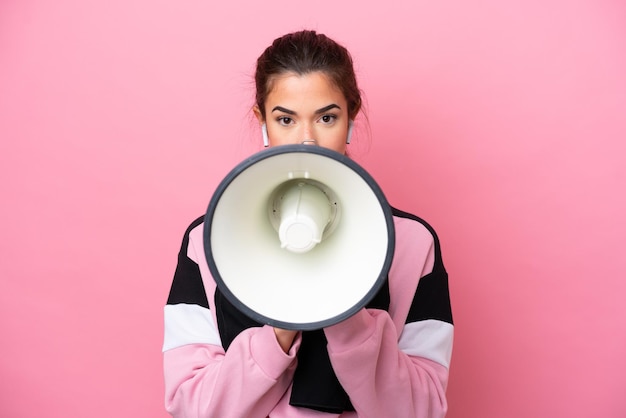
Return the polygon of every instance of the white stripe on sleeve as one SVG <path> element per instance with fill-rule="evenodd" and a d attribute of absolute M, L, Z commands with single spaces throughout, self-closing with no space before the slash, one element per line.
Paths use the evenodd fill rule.
<path fill-rule="evenodd" d="M 409 355 L 423 357 L 438 363 L 449 369 L 451 359 L 453 340 L 453 324 L 442 321 L 430 319 L 413 322 L 405 325 L 398 344 L 401 351 Z"/>
<path fill-rule="evenodd" d="M 168 305 L 164 306 L 164 338 L 163 351 L 165 351 L 185 345 L 197 343 L 203 343 L 221 346 L 221 342 L 218 331 L 213 321 L 210 310 L 194 304 L 182 304 Z"/>

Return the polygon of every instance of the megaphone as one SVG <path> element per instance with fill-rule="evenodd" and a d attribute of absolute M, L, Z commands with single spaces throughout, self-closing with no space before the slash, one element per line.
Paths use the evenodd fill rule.
<path fill-rule="evenodd" d="M 315 330 L 335 324 L 350 317 L 366 305 L 377 293 L 386 280 L 395 249 L 395 233 L 391 209 L 381 189 L 367 171 L 350 158 L 329 149 L 310 145 L 281 145 L 258 152 L 237 165 L 219 184 L 210 201 L 205 218 L 203 234 L 205 254 L 210 271 L 219 289 L 230 303 L 253 320 L 279 328 L 294 330 Z"/>

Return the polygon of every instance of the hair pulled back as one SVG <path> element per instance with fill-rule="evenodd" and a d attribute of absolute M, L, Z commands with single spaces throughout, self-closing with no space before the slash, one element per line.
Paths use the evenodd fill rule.
<path fill-rule="evenodd" d="M 292 72 L 300 76 L 315 72 L 323 72 L 329 79 L 344 95 L 348 104 L 348 114 L 351 119 L 355 118 L 361 107 L 361 94 L 357 84 L 351 56 L 347 49 L 328 37 L 310 30 L 305 30 L 285 35 L 274 40 L 272 44 L 265 50 L 257 60 L 255 76 L 256 94 L 256 105 L 265 120 L 265 102 L 272 89 L 275 77 Z"/>

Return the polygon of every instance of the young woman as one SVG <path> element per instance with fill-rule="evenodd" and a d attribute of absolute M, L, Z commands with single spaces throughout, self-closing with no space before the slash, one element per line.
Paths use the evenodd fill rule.
<path fill-rule="evenodd" d="M 257 417 L 428 418 L 443 417 L 448 409 L 445 394 L 452 348 L 453 330 L 447 278 L 436 234 L 428 224 L 414 215 L 393 209 L 396 238 L 394 258 L 386 283 L 370 303 L 350 318 L 322 330 L 298 332 L 256 323 L 238 312 L 221 294 L 210 274 L 204 254 L 202 217 L 193 222 L 185 233 L 171 290 L 165 310 L 164 366 L 167 410 L 175 417 Z M 266 146 L 306 143 L 346 153 L 352 124 L 361 107 L 361 98 L 349 53 L 346 49 L 324 35 L 302 30 L 276 39 L 257 60 L 255 114 L 261 126 Z"/>

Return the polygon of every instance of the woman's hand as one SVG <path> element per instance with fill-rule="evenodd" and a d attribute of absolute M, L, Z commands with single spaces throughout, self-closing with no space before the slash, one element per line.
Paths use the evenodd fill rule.
<path fill-rule="evenodd" d="M 299 331 L 287 330 L 278 328 L 274 328 L 274 332 L 276 336 L 278 342 L 281 347 L 285 353 L 288 353 L 298 332 Z"/>

